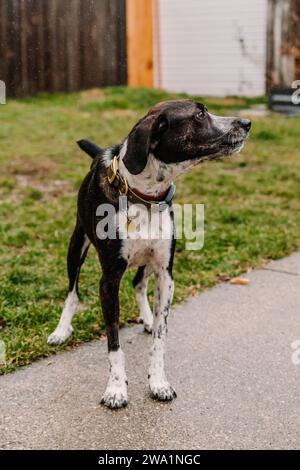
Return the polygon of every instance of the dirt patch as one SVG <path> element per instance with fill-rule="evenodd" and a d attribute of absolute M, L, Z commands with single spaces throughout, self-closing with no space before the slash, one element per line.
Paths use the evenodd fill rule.
<path fill-rule="evenodd" d="M 16 175 L 17 185 L 19 189 L 31 188 L 38 191 L 42 194 L 42 199 L 57 197 L 61 195 L 67 195 L 75 193 L 75 191 L 70 181 L 64 180 L 54 180 L 40 181 L 29 175 L 19 174 Z"/>
<path fill-rule="evenodd" d="M 13 162 L 8 165 L 8 172 L 13 175 L 25 175 L 33 177 L 48 177 L 53 171 L 57 169 L 57 163 L 52 160 L 43 158 L 44 159 L 39 161 L 35 160 L 32 160 L 27 157 L 21 158 L 23 157 L 19 157 Z"/>
<path fill-rule="evenodd" d="M 1 198 L 3 201 L 17 203 L 21 201 L 26 197 L 31 197 L 38 200 L 47 201 L 51 200 L 63 195 L 71 196 L 75 196 L 76 192 L 72 183 L 72 182 L 64 180 L 49 180 L 37 179 L 35 175 L 21 174 L 15 174 L 15 184 L 14 188 L 8 190 L 5 188 L 1 192 Z"/>
<path fill-rule="evenodd" d="M 105 95 L 103 91 L 99 89 L 95 88 L 95 89 L 86 90 L 81 92 L 80 95 L 80 99 L 81 103 L 86 103 L 97 100 L 103 100 L 105 99 Z"/>

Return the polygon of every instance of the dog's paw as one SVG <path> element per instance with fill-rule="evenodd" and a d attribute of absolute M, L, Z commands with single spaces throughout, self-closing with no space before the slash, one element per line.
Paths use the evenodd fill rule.
<path fill-rule="evenodd" d="M 149 324 L 144 323 L 144 331 L 149 334 L 153 333 L 152 332 L 152 323 L 151 325 Z"/>
<path fill-rule="evenodd" d="M 177 397 L 176 391 L 174 389 L 169 383 L 165 381 L 165 382 L 158 384 L 150 384 L 150 395 L 152 399 L 162 401 L 171 401 L 175 398 Z"/>
<path fill-rule="evenodd" d="M 50 345 L 60 345 L 62 344 L 72 335 L 73 331 L 73 327 L 71 326 L 66 329 L 56 328 L 56 330 L 48 337 L 47 342 Z"/>
<path fill-rule="evenodd" d="M 120 390 L 107 389 L 104 394 L 100 402 L 101 404 L 106 406 L 111 409 L 117 409 L 122 408 L 127 406 L 128 402 L 127 398 L 127 394 Z"/>
<path fill-rule="evenodd" d="M 151 334 L 152 333 L 153 325 L 152 323 L 147 323 L 143 320 L 144 319 L 140 317 L 139 319 L 139 323 L 144 325 L 144 331 L 149 334 Z"/>

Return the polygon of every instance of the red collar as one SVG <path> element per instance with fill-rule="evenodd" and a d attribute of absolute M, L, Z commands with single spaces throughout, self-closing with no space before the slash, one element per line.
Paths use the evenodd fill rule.
<path fill-rule="evenodd" d="M 154 196 L 154 195 L 145 194 L 141 192 L 137 189 L 135 188 L 131 188 L 131 189 L 138 197 L 148 201 L 157 201 L 157 202 L 165 200 L 170 188 Z"/>

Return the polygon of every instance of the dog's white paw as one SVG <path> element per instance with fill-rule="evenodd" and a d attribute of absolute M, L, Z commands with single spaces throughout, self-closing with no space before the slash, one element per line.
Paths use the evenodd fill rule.
<path fill-rule="evenodd" d="M 112 386 L 107 388 L 102 398 L 100 403 L 108 407 L 108 408 L 115 409 L 126 407 L 128 403 L 126 385 L 123 387 L 119 387 L 117 388 Z"/>
<path fill-rule="evenodd" d="M 143 324 L 144 326 L 144 331 L 147 333 L 151 334 L 152 332 L 153 326 L 153 322 L 149 323 L 150 322 L 145 322 L 141 316 L 139 319 L 139 323 Z"/>
<path fill-rule="evenodd" d="M 152 324 L 148 324 L 144 323 L 144 331 L 149 334 L 153 333 L 152 332 L 152 328 L 153 328 Z"/>
<path fill-rule="evenodd" d="M 57 327 L 55 331 L 48 337 L 47 342 L 50 345 L 59 345 L 63 344 L 72 334 L 73 332 L 73 328 L 74 327 L 70 326 L 67 328 L 63 329 L 59 327 Z"/>
<path fill-rule="evenodd" d="M 150 395 L 154 400 L 165 401 L 170 401 L 177 397 L 176 391 L 174 389 L 167 381 L 159 382 L 161 383 L 151 383 L 151 380 L 150 383 Z"/>

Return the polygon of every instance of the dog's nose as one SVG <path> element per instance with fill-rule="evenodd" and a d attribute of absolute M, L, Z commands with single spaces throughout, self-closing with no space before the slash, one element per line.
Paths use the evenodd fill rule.
<path fill-rule="evenodd" d="M 248 132 L 249 132 L 249 131 L 251 127 L 251 121 L 248 119 L 239 119 L 241 120 L 237 120 L 239 121 L 237 122 L 239 126 L 240 126 Z"/>

